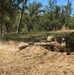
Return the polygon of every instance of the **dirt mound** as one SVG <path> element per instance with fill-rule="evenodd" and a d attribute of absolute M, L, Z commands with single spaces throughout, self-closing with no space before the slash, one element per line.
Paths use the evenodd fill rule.
<path fill-rule="evenodd" d="M 19 54 L 22 59 L 23 56 L 25 61 L 26 59 L 26 63 L 24 62 L 26 65 L 27 67 L 28 65 L 28 69 L 26 70 L 28 70 L 26 75 L 30 75 L 28 74 L 33 75 L 65 75 L 63 74 L 69 75 L 73 75 L 74 73 L 74 68 L 73 70 L 74 65 L 74 61 L 73 58 L 74 58 L 73 54 L 68 56 L 68 55 L 65 54 L 67 53 L 62 53 L 64 54 L 57 52 L 53 52 L 49 51 L 43 47 L 41 46 L 32 46 L 30 47 L 29 47 L 19 52 Z"/>
<path fill-rule="evenodd" d="M 39 56 L 47 54 L 48 50 L 41 46 L 32 46 L 28 47 L 24 49 L 21 51 L 20 50 L 20 54 L 21 56 L 23 52 L 24 55 L 31 55 L 31 56 L 35 55 Z"/>
<path fill-rule="evenodd" d="M 74 75 L 74 53 L 73 53 L 70 55 L 66 55 L 66 53 L 63 53 L 63 54 L 59 52 L 52 52 L 47 49 L 44 48 L 46 47 L 40 46 L 30 46 L 22 50 L 17 50 L 17 47 L 19 47 L 15 45 L 5 45 L 8 47 L 6 47 L 3 45 L 1 45 L 0 52 L 0 75 Z M 15 47 L 13 48 L 12 46 L 13 46 Z M 12 50 L 10 48 L 11 46 Z M 4 47 L 6 48 L 1 48 Z"/>

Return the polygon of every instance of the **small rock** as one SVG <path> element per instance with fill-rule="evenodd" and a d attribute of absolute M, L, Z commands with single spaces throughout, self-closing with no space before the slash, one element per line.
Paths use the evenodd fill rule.
<path fill-rule="evenodd" d="M 54 66 L 54 63 L 50 63 L 50 66 Z"/>
<path fill-rule="evenodd" d="M 53 42 L 53 37 L 52 36 L 48 36 L 47 39 L 47 41 L 51 42 L 52 40 Z"/>
<path fill-rule="evenodd" d="M 69 62 L 68 64 L 67 62 L 66 66 L 70 66 Z"/>
<path fill-rule="evenodd" d="M 60 45 L 63 47 L 66 47 L 66 42 L 64 42 Z"/>
<path fill-rule="evenodd" d="M 14 44 L 16 43 L 12 40 L 10 40 L 9 39 L 8 44 Z"/>
<path fill-rule="evenodd" d="M 63 55 L 67 55 L 67 53 L 65 52 L 63 52 Z"/>
<path fill-rule="evenodd" d="M 59 64 L 58 67 L 62 67 L 62 64 Z"/>
<path fill-rule="evenodd" d="M 21 42 L 18 47 L 20 50 L 21 50 L 29 46 L 29 44 L 27 43 Z"/>

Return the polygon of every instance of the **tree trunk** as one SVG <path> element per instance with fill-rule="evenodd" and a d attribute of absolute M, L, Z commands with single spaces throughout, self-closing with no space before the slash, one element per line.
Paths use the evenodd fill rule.
<path fill-rule="evenodd" d="M 17 32 L 20 33 L 21 29 L 21 25 L 22 19 L 22 13 L 20 13 L 20 16 L 17 28 Z"/>
<path fill-rule="evenodd" d="M 2 15 L 2 10 L 1 1 L 0 3 L 0 35 L 2 35 L 2 20 L 1 13 Z"/>
<path fill-rule="evenodd" d="M 6 30 L 8 34 L 10 32 L 9 27 L 9 25 L 7 24 L 5 24 Z"/>
<path fill-rule="evenodd" d="M 0 17 L 0 35 L 2 35 L 2 19 Z"/>
<path fill-rule="evenodd" d="M 21 26 L 22 20 L 24 9 L 24 7 L 28 0 L 24 0 L 23 2 L 22 9 L 20 13 L 20 16 L 17 28 L 17 32 L 20 33 L 21 31 Z"/>
<path fill-rule="evenodd" d="M 67 15 L 65 25 L 67 31 L 68 23 L 68 17 Z"/>

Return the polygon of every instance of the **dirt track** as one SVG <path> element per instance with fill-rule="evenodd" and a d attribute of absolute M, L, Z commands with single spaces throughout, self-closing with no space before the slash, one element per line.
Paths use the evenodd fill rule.
<path fill-rule="evenodd" d="M 39 46 L 33 46 L 27 47 L 27 48 L 20 51 L 21 50 L 18 50 L 17 46 L 19 45 L 17 44 L 18 45 L 12 44 L 6 44 L 0 43 L 0 75 L 74 75 L 74 53 L 73 53 L 70 55 L 66 55 L 66 53 L 62 53 L 64 54 L 57 52 L 52 52 L 48 50 L 43 47 Z"/>
<path fill-rule="evenodd" d="M 74 30 L 65 30 L 61 29 L 63 30 L 52 31 L 49 33 L 69 33 L 74 32 Z"/>

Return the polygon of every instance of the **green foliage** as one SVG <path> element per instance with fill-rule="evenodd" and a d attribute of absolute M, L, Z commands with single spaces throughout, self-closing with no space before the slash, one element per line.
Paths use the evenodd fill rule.
<path fill-rule="evenodd" d="M 57 30 L 62 28 L 64 26 L 69 29 L 74 29 L 74 17 L 71 16 L 72 10 L 72 3 L 70 1 L 66 4 L 68 5 L 61 6 L 57 5 L 56 2 L 58 0 L 50 0 L 48 1 L 48 5 L 45 6 L 45 9 L 42 8 L 43 4 L 42 6 L 42 3 L 34 1 L 31 4 L 30 1 L 27 5 L 27 2 L 26 3 L 24 2 L 27 1 L 28 0 L 2 0 L 0 2 L 0 22 L 1 20 L 0 27 L 0 35 L 2 30 L 3 34 L 4 33 L 8 32 L 6 33 L 17 32 L 19 29 L 19 31 L 24 33 L 27 32 L 33 32 L 48 31 Z M 20 28 L 20 29 L 17 28 L 21 27 Z M 21 17 L 20 15 L 21 13 Z M 19 25 L 20 23 L 20 27 Z"/>
<path fill-rule="evenodd" d="M 42 4 L 38 2 L 38 3 L 35 1 L 32 2 L 34 3 L 29 3 L 28 8 L 29 9 L 25 11 L 27 11 L 25 15 L 24 13 L 23 21 L 25 21 L 25 23 L 27 26 L 28 32 L 36 30 L 36 26 L 38 29 L 38 23 L 37 23 L 39 19 L 39 13 L 41 12 L 40 8 L 42 7 Z"/>
<path fill-rule="evenodd" d="M 67 38 L 68 38 L 67 42 L 70 43 L 74 43 L 74 32 L 73 32 L 69 34 L 68 33 Z"/>
<path fill-rule="evenodd" d="M 74 17 L 70 17 L 68 22 L 69 22 L 67 26 L 69 29 L 74 29 Z"/>

